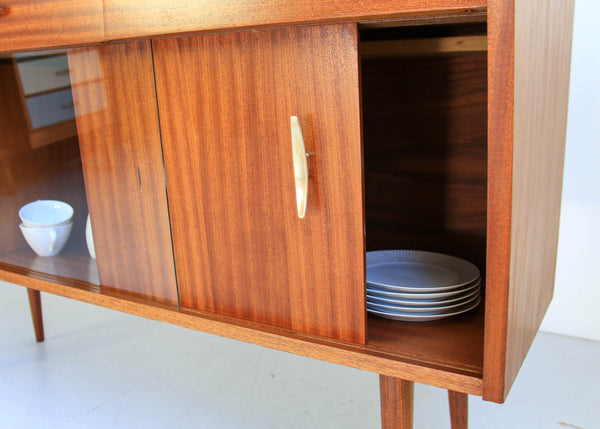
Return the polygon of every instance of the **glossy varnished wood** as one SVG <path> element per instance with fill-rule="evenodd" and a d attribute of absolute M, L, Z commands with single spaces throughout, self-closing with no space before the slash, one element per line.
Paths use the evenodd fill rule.
<path fill-rule="evenodd" d="M 492 0 L 488 7 L 488 196 L 487 204 L 488 218 L 487 230 L 486 299 L 486 309 L 484 360 L 485 399 L 504 402 L 504 367 L 506 356 L 506 324 L 510 265 L 512 189 L 512 154 L 514 87 L 514 6 L 512 1 Z"/>
<path fill-rule="evenodd" d="M 515 2 L 515 49 L 513 179 L 510 278 L 507 329 L 507 360 L 505 372 L 505 396 L 512 384 L 533 341 L 553 296 L 558 238 L 563 176 L 573 23 L 574 0 L 560 0 Z"/>
<path fill-rule="evenodd" d="M 338 342 L 249 322 L 229 317 L 200 312 L 190 312 L 131 296 L 117 293 L 108 293 L 87 284 L 58 284 L 55 279 L 35 277 L 25 270 L 13 269 L 9 266 L 1 266 L 0 280 L 21 285 L 26 287 L 127 313 L 241 341 L 371 372 L 475 395 L 481 395 L 482 383 L 481 378 L 453 371 L 447 367 L 430 364 L 412 356 L 406 356 L 400 353 L 386 352 L 370 347 Z"/>
<path fill-rule="evenodd" d="M 449 405 L 451 424 L 451 429 L 468 429 L 468 395 L 464 393 L 461 393 L 449 390 L 448 393 Z"/>
<path fill-rule="evenodd" d="M 34 330 L 35 336 L 37 342 L 44 342 L 44 332 L 42 312 L 41 295 L 39 291 L 34 289 L 27 289 L 30 308 Z"/>
<path fill-rule="evenodd" d="M 104 39 L 104 31 L 103 2 L 99 0 L 76 0 L 72 1 L 56 0 L 1 0 L 0 5 L 0 51 L 10 51 L 28 49 L 33 49 L 100 42 Z"/>
<path fill-rule="evenodd" d="M 487 282 L 484 384 L 484 399 L 503 402 L 527 353 L 552 297 L 555 267 L 563 165 L 573 11 L 573 2 L 518 2 L 493 0 L 489 6 L 489 146 Z"/>
<path fill-rule="evenodd" d="M 398 378 L 380 375 L 379 379 L 380 387 L 381 429 L 413 429 L 414 402 L 414 382 L 403 380 Z"/>
<path fill-rule="evenodd" d="M 24 286 L 182 326 L 407 380 L 449 389 L 453 420 L 466 420 L 466 392 L 499 402 L 505 399 L 551 297 L 557 231 L 572 13 L 572 1 L 445 1 L 359 2 L 355 1 L 287 2 L 228 4 L 221 2 L 147 2 L 112 0 L 93 4 L 7 0 L 0 12 L 0 51 L 35 48 L 160 34 L 198 32 L 352 20 L 385 27 L 393 21 L 407 23 L 478 19 L 488 6 L 488 81 L 486 90 L 484 61 L 480 56 L 475 75 L 464 54 L 457 56 L 465 75 L 441 63 L 405 63 L 399 77 L 414 74 L 407 87 L 422 83 L 424 99 L 404 104 L 407 117 L 420 110 L 420 137 L 409 141 L 408 161 L 397 164 L 406 147 L 392 144 L 407 135 L 392 132 L 395 122 L 390 118 L 372 127 L 370 91 L 364 91 L 366 196 L 367 248 L 424 247 L 473 259 L 485 273 L 485 308 L 456 319 L 416 327 L 370 318 L 365 346 L 347 343 L 364 341 L 364 307 L 353 286 L 364 281 L 361 199 L 360 180 L 343 181 L 339 173 L 342 163 L 360 172 L 360 142 L 339 135 L 325 144 L 314 138 L 322 134 L 316 113 L 288 112 L 286 107 L 325 105 L 327 122 L 351 136 L 360 134 L 359 114 L 343 110 L 356 100 L 357 60 L 330 49 L 320 29 L 264 31 L 157 42 L 160 107 L 170 156 L 166 171 L 178 210 L 173 219 L 182 243 L 175 253 L 184 265 L 182 287 L 190 292 L 187 304 L 205 311 L 178 310 L 149 300 L 149 288 L 128 295 L 67 274 L 85 255 L 80 234 L 76 254 L 56 273 L 32 263 L 35 258 L 18 234 L 16 210 L 22 203 L 56 189 L 56 199 L 82 199 L 80 172 L 73 140 L 35 151 L 23 150 L 19 110 L 3 102 L 0 153 L 1 179 L 2 217 L 2 229 L 0 278 Z M 312 208 L 325 215 L 309 227 L 296 228 L 293 176 L 284 172 L 284 142 L 289 138 L 289 115 L 300 115 L 311 154 Z M 121 70 L 106 68 L 111 80 L 124 76 L 135 90 L 129 100 L 152 93 L 146 72 L 133 77 L 132 64 L 148 69 L 148 42 L 143 49 L 114 47 Z M 309 86 L 322 81 L 318 68 L 326 56 L 336 63 L 334 84 L 312 87 L 295 106 L 289 91 L 278 92 L 280 87 Z M 363 79 L 372 74 L 386 93 L 392 82 L 384 82 L 385 74 L 365 64 Z M 80 90 L 116 99 L 116 84 Z M 342 211 L 340 203 L 326 204 L 330 188 L 353 202 Z M 387 189 L 397 189 L 400 182 L 407 204 L 398 199 L 383 203 Z M 374 108 L 375 115 L 398 114 L 398 102 Z M 115 127 L 106 117 L 87 129 L 93 134 Z M 255 310 L 273 302 L 279 303 L 270 315 Z M 371 141 L 383 142 L 369 165 Z M 109 132 L 110 151 L 124 142 Z M 325 276 L 314 268 L 320 262 L 332 271 Z M 305 231 L 327 239 L 303 241 Z M 125 165 L 113 152 L 107 165 Z M 128 179 L 144 185 L 140 169 Z M 87 212 L 85 203 L 75 203 L 78 217 Z M 262 117 L 278 124 L 275 130 L 263 126 Z M 285 255 L 283 264 L 270 267 L 276 255 Z M 291 58 L 305 42 L 307 55 Z M 94 16 L 103 16 L 101 37 Z M 400 124 L 406 131 L 414 121 L 405 118 Z M 234 278 L 234 293 L 222 292 Z M 271 220 L 289 214 L 282 226 Z M 135 58 L 130 64 L 119 63 L 130 54 Z M 148 128 L 154 133 L 158 126 L 150 118 Z M 130 279 L 118 284 L 128 293 Z M 250 189 L 258 189 L 259 199 L 250 197 Z M 134 103 L 118 100 L 131 111 Z M 261 228 L 266 234 L 247 234 Z M 336 251 L 346 255 L 336 261 Z M 270 185 L 284 183 L 274 191 Z M 94 103 L 91 95 L 83 103 Z"/>
<path fill-rule="evenodd" d="M 362 193 L 362 161 L 358 72 L 357 31 L 355 25 L 330 25 L 234 33 L 154 41 L 158 97 L 180 298 L 182 306 L 222 314 L 356 343 L 365 343 L 363 212 Z M 290 119 L 291 115 L 299 116 L 309 158 L 310 175 L 306 219 L 298 219 L 291 148 Z"/>
<path fill-rule="evenodd" d="M 447 367 L 451 370 L 478 377 L 482 377 L 483 367 L 483 309 L 479 308 L 466 314 L 437 321 L 417 323 L 403 323 L 377 317 L 369 317 L 367 335 L 368 345 L 383 352 L 400 353 L 431 364 Z"/>
<path fill-rule="evenodd" d="M 207 0 L 193 2 L 164 0 L 155 1 L 150 4 L 142 1 L 120 0 L 105 0 L 105 25 L 106 37 L 110 39 L 119 39 L 169 33 L 179 33 L 237 28 L 260 27 L 379 19 L 424 14 L 437 14 L 445 12 L 461 13 L 467 11 L 478 11 L 485 8 L 487 0 L 407 0 L 399 1 L 377 0 L 366 1 L 354 0 L 329 0 L 323 1 L 305 0 L 301 1 L 277 0 L 264 1 L 256 0 L 240 2 L 223 2 Z"/>
<path fill-rule="evenodd" d="M 0 5 L 0 52 L 78 45 L 178 33 L 184 33 L 303 24 L 327 23 L 343 21 L 386 22 L 390 20 L 432 16 L 458 16 L 462 21 L 485 12 L 487 0 L 413 0 L 392 2 L 383 0 L 365 2 L 357 0 L 329 0 L 325 1 L 305 0 L 301 1 L 273 0 L 266 3 L 260 0 L 239 2 L 170 0 L 155 1 L 150 3 L 138 0 L 80 0 L 67 2 L 60 0 L 3 0 Z"/>
<path fill-rule="evenodd" d="M 178 304 L 171 240 L 153 74 L 152 56 L 150 42 L 136 42 L 69 51 L 69 60 L 81 154 L 101 285 L 171 304 Z"/>

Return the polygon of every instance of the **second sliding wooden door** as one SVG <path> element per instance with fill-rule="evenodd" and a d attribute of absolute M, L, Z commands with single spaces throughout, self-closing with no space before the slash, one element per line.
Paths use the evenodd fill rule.
<path fill-rule="evenodd" d="M 365 343 L 366 317 L 364 298 L 364 229 L 358 50 L 356 25 L 329 25 L 231 33 L 153 41 L 158 102 L 180 303 L 183 308 L 223 314 L 277 327 L 355 343 Z M 290 126 L 292 116 L 298 116 L 308 154 L 309 174 L 306 215 L 302 220 L 298 214 Z"/>

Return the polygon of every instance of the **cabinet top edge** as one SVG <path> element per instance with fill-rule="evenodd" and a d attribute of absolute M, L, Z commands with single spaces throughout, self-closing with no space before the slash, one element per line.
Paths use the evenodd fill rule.
<path fill-rule="evenodd" d="M 385 26 L 429 24 L 482 21 L 486 21 L 488 0 L 374 0 L 367 2 L 356 0 L 308 0 L 298 1 L 270 0 L 267 7 L 262 0 L 236 1 L 197 1 L 187 0 L 174 4 L 168 0 L 156 0 L 150 4 L 136 0 L 98 0 L 83 2 L 66 2 L 62 0 L 0 0 L 0 53 L 16 52 L 90 45 L 135 39 L 161 37 L 298 25 L 308 25 L 352 22 L 363 25 Z"/>

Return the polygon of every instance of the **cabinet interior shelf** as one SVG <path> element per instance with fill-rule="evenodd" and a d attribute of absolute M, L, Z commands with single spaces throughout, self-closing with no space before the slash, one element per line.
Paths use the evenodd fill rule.
<path fill-rule="evenodd" d="M 0 263 L 13 266 L 13 270 L 29 273 L 32 277 L 52 280 L 64 284 L 78 284 L 91 290 L 97 289 L 100 284 L 96 260 L 91 258 L 87 250 L 84 236 L 74 233 L 59 255 L 52 257 L 39 257 L 28 247 L 23 248 L 0 254 Z"/>
<path fill-rule="evenodd" d="M 197 311 L 187 310 L 71 278 L 67 278 L 1 262 L 0 279 L 21 284 L 30 288 L 148 318 L 163 321 L 184 327 L 318 359 L 324 359 L 364 370 L 395 375 L 408 371 L 416 371 L 433 385 L 440 384 L 434 380 L 443 372 L 445 386 L 456 383 L 456 389 L 480 396 L 483 373 L 482 353 L 483 341 L 483 307 L 463 315 L 425 323 L 402 323 L 370 316 L 368 320 L 367 345 L 361 346 L 292 332 L 231 317 Z M 26 258 L 15 253 L 15 262 L 20 257 Z"/>
<path fill-rule="evenodd" d="M 378 58 L 416 56 L 441 55 L 446 55 L 459 54 L 471 52 L 487 52 L 487 38 L 485 35 L 467 36 L 444 37 L 420 39 L 396 40 L 372 41 L 361 43 L 361 55 L 363 59 L 372 58 Z"/>

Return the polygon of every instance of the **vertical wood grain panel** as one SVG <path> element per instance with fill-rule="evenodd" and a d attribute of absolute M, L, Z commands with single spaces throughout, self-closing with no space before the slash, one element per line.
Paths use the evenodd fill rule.
<path fill-rule="evenodd" d="M 104 39 L 104 13 L 102 0 L 1 0 L 0 5 L 0 51 L 12 51 L 26 49 L 37 49 L 52 46 L 60 46 L 99 42 Z"/>
<path fill-rule="evenodd" d="M 506 352 L 506 330 L 508 293 L 510 269 L 510 252 L 511 238 L 510 233 L 512 198 L 512 161 L 514 86 L 514 1 L 490 0 L 488 7 L 488 175 L 487 242 L 484 357 L 484 399 L 500 402 L 504 402 L 504 376 Z"/>
<path fill-rule="evenodd" d="M 484 399 L 503 402 L 519 370 L 545 314 L 553 293 L 564 157 L 573 12 L 573 1 L 490 1 L 488 34 L 490 67 L 489 120 L 488 270 L 486 300 L 486 330 L 484 358 Z"/>
<path fill-rule="evenodd" d="M 485 275 L 487 180 L 487 59 L 485 53 L 363 60 L 361 66 L 362 82 L 366 221 L 367 235 L 367 250 L 392 249 L 418 249 L 451 254 L 475 263 Z"/>
<path fill-rule="evenodd" d="M 552 298 L 554 286 L 562 187 L 572 41 L 574 0 L 523 0 L 515 2 L 515 100 L 513 166 L 514 171 L 511 259 L 511 277 L 508 312 L 507 339 L 507 362 L 505 388 L 507 394 L 517 374 L 536 334 Z"/>
<path fill-rule="evenodd" d="M 357 39 L 356 26 L 346 25 L 245 32 L 179 39 L 154 41 L 158 96 L 181 306 L 220 313 L 303 332 L 359 343 L 365 342 L 363 213 Z M 304 221 L 297 217 L 290 135 L 290 115 L 298 116 L 303 129 L 310 169 L 308 211 Z"/>
<path fill-rule="evenodd" d="M 153 73 L 151 42 L 136 42 L 70 51 L 69 58 L 77 123 L 87 195 L 93 230 L 101 286 L 172 304 L 178 303 L 171 242 Z"/>

